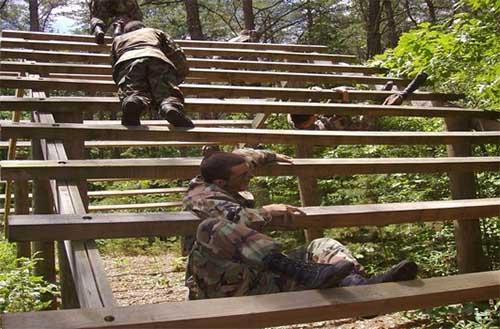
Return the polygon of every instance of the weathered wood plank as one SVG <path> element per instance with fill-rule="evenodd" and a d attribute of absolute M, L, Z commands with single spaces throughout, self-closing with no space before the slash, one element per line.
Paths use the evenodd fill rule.
<path fill-rule="evenodd" d="M 130 213 L 81 215 L 77 214 L 65 215 L 16 215 L 10 216 L 8 231 L 10 241 L 53 240 L 69 240 L 115 238 L 147 237 L 161 235 L 176 235 L 191 234 L 195 232 L 201 220 L 196 215 L 189 212 L 160 212 L 156 213 Z M 280 224 L 280 219 L 276 220 L 270 225 L 270 229 L 278 229 L 291 230 L 308 228 L 319 229 L 339 227 L 372 226 L 380 226 L 394 224 L 434 221 L 446 221 L 454 219 L 462 219 L 466 220 L 497 216 L 500 211 L 500 198 L 490 198 L 488 199 L 473 199 L 398 203 L 311 207 L 301 207 L 306 215 L 295 215 L 291 225 Z"/>
<path fill-rule="evenodd" d="M 89 205 L 89 212 L 115 211 L 124 210 L 130 210 L 159 208 L 163 208 L 182 207 L 182 201 L 172 201 L 168 202 L 156 202 L 150 203 L 128 204 L 123 204 Z"/>
<path fill-rule="evenodd" d="M 1 139 L 6 140 L 13 137 L 18 138 L 44 138 L 64 140 L 76 138 L 81 138 L 85 140 L 116 140 L 181 141 L 198 142 L 203 141 L 225 143 L 229 144 L 240 143 L 254 144 L 258 143 L 271 144 L 289 144 L 326 145 L 358 144 L 375 145 L 381 144 L 398 145 L 427 144 L 447 144 L 464 142 L 476 144 L 491 143 L 497 143 L 500 139 L 500 131 L 468 132 L 391 132 L 359 131 L 317 131 L 295 130 L 255 129 L 207 128 L 180 129 L 157 126 L 145 126 L 129 127 L 121 125 L 98 125 L 61 123 L 53 124 L 21 123 L 5 123 L 0 127 Z"/>
<path fill-rule="evenodd" d="M 205 48 L 227 48 L 250 49 L 263 49 L 282 50 L 304 52 L 314 51 L 319 52 L 326 52 L 328 48 L 322 45 L 283 44 L 256 43 L 217 41 L 191 40 L 175 40 L 179 45 L 189 47 L 195 47 L 199 46 Z M 49 40 L 58 41 L 58 43 L 67 42 L 83 42 L 85 47 L 91 46 L 102 47 L 104 52 L 109 52 L 109 46 L 99 46 L 95 44 L 94 37 L 90 35 L 61 34 L 53 33 L 10 30 L 2 30 L 2 37 L 7 38 L 20 38 L 28 40 Z M 105 39 L 107 43 L 112 43 L 112 38 L 107 36 Z"/>
<path fill-rule="evenodd" d="M 399 86 L 405 86 L 409 83 L 408 79 L 378 77 L 373 76 L 353 75 L 343 75 L 320 73 L 275 72 L 257 71 L 250 71 L 223 69 L 190 68 L 190 72 L 187 78 L 189 82 L 191 80 L 203 79 L 211 82 L 266 83 L 284 81 L 288 81 L 303 84 L 313 83 L 322 84 L 383 84 L 388 81 L 392 81 Z M 27 72 L 39 74 L 56 74 L 52 77 L 57 78 L 57 74 L 80 74 L 82 79 L 95 80 L 112 81 L 110 66 L 100 65 L 96 65 L 92 67 L 85 65 L 74 65 L 68 64 L 58 65 L 47 63 L 38 64 L 7 62 L 0 62 L 3 71 L 10 71 Z"/>
<path fill-rule="evenodd" d="M 50 50 L 59 47 L 57 43 L 42 41 L 28 41 L 24 40 L 3 38 L 1 41 L 1 53 L 2 59 L 8 58 L 27 59 L 39 61 L 80 62 L 96 64 L 111 64 L 111 58 L 109 52 L 101 53 L 69 52 L 81 50 L 82 46 L 77 44 L 74 46 L 70 43 L 66 44 L 68 52 L 54 51 Z M 187 56 L 199 57 L 212 56 L 244 58 L 248 58 L 252 59 L 256 57 L 280 61 L 294 61 L 325 60 L 337 63 L 341 62 L 348 63 L 352 63 L 357 62 L 357 57 L 350 55 L 331 54 L 321 53 L 308 53 L 285 51 L 258 49 L 205 48 L 196 47 L 182 47 Z"/>
<path fill-rule="evenodd" d="M 22 327 L 29 328 L 148 328 L 154 327 L 169 328 L 204 328 L 208 327 L 227 328 L 241 327 L 243 322 L 246 327 L 264 327 L 344 318 L 356 316 L 365 316 L 421 308 L 495 298 L 500 297 L 500 271 L 485 272 L 402 282 L 319 290 L 314 290 L 245 297 L 222 298 L 207 300 L 99 309 L 90 309 L 4 314 L 3 327 L 7 329 Z"/>
<path fill-rule="evenodd" d="M 266 113 L 319 114 L 330 115 L 335 114 L 381 116 L 411 116 L 434 117 L 478 117 L 493 120 L 500 119 L 500 111 L 485 111 L 478 109 L 468 109 L 456 107 L 395 106 L 360 104 L 326 103 L 296 102 L 283 102 L 260 100 L 250 100 L 240 99 L 221 100 L 206 98 L 187 98 L 185 102 L 185 111 L 190 112 L 215 112 L 234 113 L 238 112 L 253 113 Z M 8 96 L 2 96 L 0 100 L 0 110 L 44 111 L 49 112 L 83 111 L 87 112 L 120 111 L 118 98 L 112 97 L 53 97 L 45 99 L 18 99 Z M 250 126 L 251 120 L 194 120 L 195 126 Z M 167 125 L 166 121 L 160 120 L 141 120 L 144 125 Z M 102 124 L 119 122 L 92 120 L 84 123 Z M 374 95 L 370 92 L 366 97 Z M 429 95 L 423 97 L 434 97 Z"/>
<path fill-rule="evenodd" d="M 314 90 L 302 88 L 282 88 L 260 87 L 220 86 L 221 85 L 182 84 L 181 89 L 186 96 L 191 96 L 213 98 L 238 98 L 242 97 L 259 98 L 272 98 L 298 100 L 304 100 L 323 101 L 329 99 L 341 99 L 340 95 L 335 91 L 327 89 L 319 90 Z M 116 92 L 117 90 L 114 83 L 96 80 L 92 81 L 84 81 L 72 79 L 37 78 L 23 78 L 0 76 L 0 83 L 7 88 L 34 88 L 42 90 L 77 90 L 107 92 Z M 367 94 L 374 100 L 381 100 L 393 93 L 378 91 L 354 91 L 349 93 L 351 100 L 367 100 Z M 434 94 L 432 93 L 415 93 L 410 96 L 413 99 L 425 100 L 432 98 L 450 100 L 456 100 L 464 97 L 460 95 Z"/>
<path fill-rule="evenodd" d="M 94 241 L 88 240 L 84 241 L 61 241 L 58 245 L 61 266 L 63 307 L 76 307 L 75 302 L 81 307 L 112 307 L 115 303 L 111 288 L 105 274 L 103 265 Z M 50 185 L 57 209 L 60 214 L 86 213 L 85 208 L 77 183 L 71 182 L 60 182 Z M 42 149 L 45 161 L 64 161 L 69 159 L 61 142 L 48 142 L 43 139 Z M 49 114 L 35 113 L 38 122 L 55 123 L 53 116 Z"/>
<path fill-rule="evenodd" d="M 190 179 L 199 173 L 200 158 L 164 158 L 160 159 L 130 159 L 96 160 L 36 161 L 25 160 L 5 161 L 0 161 L 1 169 L 0 173 L 1 179 L 26 179 L 39 178 L 62 179 L 124 178 L 133 179 Z M 409 173 L 416 173 L 490 171 L 498 171 L 500 167 L 500 157 L 457 157 L 449 158 L 444 157 L 440 158 L 349 158 L 327 159 L 295 159 L 293 164 L 275 164 L 259 169 L 254 173 L 258 176 L 289 176 L 308 175 L 317 177 L 360 174 Z"/>
<path fill-rule="evenodd" d="M 249 60 L 211 59 L 199 58 L 188 58 L 187 60 L 191 68 L 208 68 L 249 70 L 298 72 L 303 73 L 340 73 L 381 74 L 386 72 L 387 70 L 380 68 L 357 65 L 322 64 L 312 63 L 288 62 L 253 61 Z M 31 63 L 8 61 L 1 61 L 0 65 L 3 71 L 10 71 L 36 73 L 69 73 L 92 74 L 106 74 L 110 75 L 112 71 L 110 65 L 88 64 L 74 64 L 42 62 Z"/>

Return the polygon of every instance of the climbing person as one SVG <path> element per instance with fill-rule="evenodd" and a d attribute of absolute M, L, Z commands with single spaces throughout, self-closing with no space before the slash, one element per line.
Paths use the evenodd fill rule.
<path fill-rule="evenodd" d="M 287 255 L 283 253 L 280 244 L 269 236 L 262 233 L 262 229 L 269 224 L 287 226 L 296 215 L 305 215 L 300 209 L 293 206 L 282 204 L 271 204 L 256 209 L 252 201 L 242 196 L 239 192 L 247 190 L 253 169 L 273 162 L 292 163 L 291 158 L 266 150 L 239 149 L 231 153 L 214 151 L 207 153 L 200 166 L 201 175 L 191 181 L 186 195 L 183 201 L 185 210 L 191 211 L 200 217 L 202 221 L 197 228 L 194 244 L 189 254 L 186 275 L 186 285 L 189 289 L 189 299 L 198 299 L 253 295 L 303 289 L 313 289 L 385 282 L 410 280 L 415 278 L 418 268 L 414 262 L 404 260 L 387 272 L 367 279 L 362 267 L 347 249 L 338 241 L 327 238 L 313 240 L 303 251 Z"/>
<path fill-rule="evenodd" d="M 160 117 L 166 120 L 175 127 L 193 128 L 194 124 L 184 113 L 184 97 L 178 85 L 183 82 L 189 71 L 185 54 L 169 35 L 158 29 L 148 28 L 140 21 L 131 21 L 124 26 L 124 34 L 115 38 L 112 45 L 112 54 L 113 78 L 119 89 L 118 94 L 121 101 L 122 119 L 122 124 L 129 126 L 140 126 L 140 116 L 142 112 L 157 108 Z"/>
<path fill-rule="evenodd" d="M 96 43 L 103 44 L 105 35 L 108 28 L 112 25 L 113 27 L 113 36 L 117 36 L 123 34 L 123 28 L 129 21 L 136 20 L 142 20 L 143 15 L 136 0 L 91 0 L 89 4 L 91 20 L 91 32 L 95 37 Z"/>

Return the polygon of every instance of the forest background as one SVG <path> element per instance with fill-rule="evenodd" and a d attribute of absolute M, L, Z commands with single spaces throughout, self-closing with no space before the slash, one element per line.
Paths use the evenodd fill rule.
<path fill-rule="evenodd" d="M 166 31 L 177 39 L 228 40 L 244 29 L 255 29 L 261 42 L 315 44 L 326 45 L 332 53 L 353 54 L 370 64 L 388 68 L 393 76 L 413 76 L 422 70 L 429 73 L 427 88 L 437 91 L 463 93 L 467 96 L 458 105 L 500 111 L 500 0 L 336 0 L 295 1 L 291 0 L 139 0 L 147 25 Z M 380 228 L 364 228 L 327 230 L 326 234 L 346 243 L 372 274 L 404 258 L 411 258 L 422 265 L 421 277 L 455 274 L 457 270 L 452 224 L 445 223 L 399 225 Z M 323 205 L 437 200 L 450 198 L 448 176 L 438 174 L 402 174 L 398 175 L 364 175 L 323 179 L 319 182 Z M 80 0 L 0 0 L 1 28 L 51 32 L 58 14 L 76 21 L 71 33 L 88 33 L 89 12 L 87 2 Z M 2 240 L 0 262 L 0 311 L 19 311 L 45 308 L 46 304 L 38 297 L 49 290 L 57 294 L 57 287 L 46 284 L 31 272 L 35 260 L 24 260 L 16 269 L 15 248 Z M 466 328 L 483 327 L 497 323 L 500 304 L 497 300 L 487 304 L 472 304 L 444 307 L 410 313 L 409 316 L 433 318 L 426 326 Z M 328 158 L 343 157 L 404 157 L 445 156 L 445 146 L 419 146 L 403 147 L 381 146 L 340 146 L 335 148 L 317 148 L 315 156 Z M 259 203 L 276 202 L 299 204 L 297 181 L 294 177 L 254 178 L 253 191 Z M 176 238 L 164 242 L 133 239 L 100 242 L 101 251 L 110 254 L 142 254 L 161 253 L 164 247 L 178 248 Z M 408 118 L 381 118 L 377 123 L 379 130 L 422 131 L 441 131 L 443 127 L 442 119 Z M 199 149 L 134 149 L 115 151 L 91 150 L 89 157 L 150 157 L 199 156 Z M 491 269 L 500 269 L 500 221 L 498 217 L 481 220 L 484 248 Z M 93 183 L 91 189 L 122 189 L 185 186 L 186 182 L 161 180 L 123 183 Z M 496 173 L 478 173 L 478 197 L 500 197 L 500 175 Z M 165 196 L 144 196 L 96 200 L 101 204 L 165 201 Z M 281 240 L 288 249 L 304 241 L 301 234 L 272 232 L 273 236 Z M 473 151 L 475 155 L 500 155 L 499 144 L 476 147 Z M 273 115 L 268 121 L 268 127 L 285 128 L 287 123 L 283 115 Z M 293 148 L 269 146 L 279 152 L 293 155 Z M 3 95 L 14 92 L 1 89 Z M 178 201 L 182 195 L 172 195 Z"/>

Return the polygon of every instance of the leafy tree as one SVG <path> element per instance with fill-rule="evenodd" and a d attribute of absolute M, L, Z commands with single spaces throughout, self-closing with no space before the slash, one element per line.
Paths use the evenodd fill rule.
<path fill-rule="evenodd" d="M 500 111 L 500 26 L 498 19 L 500 12 L 500 2 L 495 0 L 465 0 L 460 3 L 461 12 L 455 14 L 452 21 L 447 24 L 438 24 L 422 23 L 416 29 L 404 34 L 401 38 L 397 47 L 378 57 L 374 63 L 391 69 L 394 74 L 412 76 L 423 70 L 430 73 L 429 79 L 436 89 L 448 92 L 464 93 L 467 97 L 467 105 Z"/>

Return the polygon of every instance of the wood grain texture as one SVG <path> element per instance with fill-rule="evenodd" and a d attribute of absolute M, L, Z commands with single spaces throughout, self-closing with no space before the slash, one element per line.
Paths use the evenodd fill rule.
<path fill-rule="evenodd" d="M 223 328 L 250 327 L 262 327 L 327 320 L 387 313 L 405 310 L 496 298 L 500 297 L 500 271 L 486 272 L 393 283 L 318 290 L 314 290 L 245 297 L 221 298 L 216 299 L 114 308 L 21 313 L 3 314 L 3 325 L 5 329 L 17 328 L 21 326 L 28 328 L 158 328 L 201 328 L 212 327 Z"/>

